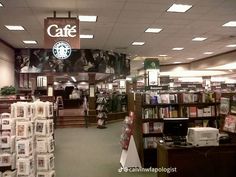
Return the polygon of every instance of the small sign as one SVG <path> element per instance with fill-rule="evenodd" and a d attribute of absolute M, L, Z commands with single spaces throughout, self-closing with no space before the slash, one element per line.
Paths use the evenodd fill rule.
<path fill-rule="evenodd" d="M 55 43 L 52 50 L 53 52 L 53 54 L 56 58 L 61 59 L 65 59 L 69 58 L 69 57 L 71 54 L 71 47 L 67 42 L 63 41 L 58 41 L 60 42 Z"/>
<path fill-rule="evenodd" d="M 181 88 L 190 89 L 199 88 L 203 88 L 202 84 L 192 84 L 189 83 L 185 84 L 181 84 Z"/>
<path fill-rule="evenodd" d="M 44 20 L 44 47 L 47 48 L 51 49 L 54 45 L 56 43 L 59 41 L 64 41 L 68 43 L 71 47 L 73 49 L 80 49 L 80 44 L 79 25 L 79 20 L 76 18 L 48 18 Z"/>
<path fill-rule="evenodd" d="M 169 90 L 169 86 L 165 85 L 166 86 L 146 86 L 145 89 L 148 90 Z"/>
<path fill-rule="evenodd" d="M 155 69 L 159 70 L 160 68 L 159 60 L 154 58 L 147 58 L 146 60 L 145 58 L 144 65 L 144 69 L 146 70 L 151 69 Z"/>

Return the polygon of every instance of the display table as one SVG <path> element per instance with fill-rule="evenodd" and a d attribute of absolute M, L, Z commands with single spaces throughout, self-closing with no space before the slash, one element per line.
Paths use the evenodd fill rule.
<path fill-rule="evenodd" d="M 235 177 L 236 173 L 235 174 L 236 164 L 236 144 L 232 144 L 222 145 L 214 147 L 194 147 L 190 146 L 182 147 L 169 146 L 165 144 L 158 144 L 157 149 L 157 164 L 158 168 L 164 167 L 165 168 L 171 167 L 173 168 L 177 167 L 177 172 L 170 173 L 160 172 L 158 173 L 158 177 Z"/>

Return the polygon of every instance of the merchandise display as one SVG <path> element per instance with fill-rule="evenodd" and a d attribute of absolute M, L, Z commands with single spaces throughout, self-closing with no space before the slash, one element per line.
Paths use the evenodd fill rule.
<path fill-rule="evenodd" d="M 96 103 L 97 103 L 97 109 L 96 107 L 97 113 L 97 117 L 98 119 L 97 124 L 97 128 L 106 128 L 105 124 L 107 117 L 108 110 L 107 108 L 109 97 L 105 95 L 98 95 Z"/>
<path fill-rule="evenodd" d="M 49 102 L 36 101 L 32 103 L 21 102 L 13 103 L 11 106 L 11 114 L 3 113 L 1 116 L 1 135 L 1 147 L 2 151 L 0 153 L 0 167 L 10 167 L 12 168 L 3 171 L 1 170 L 3 176 L 22 177 L 33 177 L 37 176 L 40 177 L 40 173 L 46 177 L 51 177 L 55 176 L 54 163 L 54 140 L 53 136 L 54 130 L 54 124 L 52 119 L 53 113 L 53 104 Z M 8 171 L 11 169 L 13 171 Z"/>
<path fill-rule="evenodd" d="M 120 143 L 122 147 L 122 149 L 123 149 L 127 150 L 129 146 L 130 140 L 132 134 L 133 128 L 133 117 L 129 116 L 126 116 L 124 122 L 123 121 L 122 133 L 120 139 Z"/>

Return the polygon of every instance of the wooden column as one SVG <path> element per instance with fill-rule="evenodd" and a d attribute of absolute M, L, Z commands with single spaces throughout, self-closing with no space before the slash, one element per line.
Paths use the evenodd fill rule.
<path fill-rule="evenodd" d="M 96 88 L 95 84 L 96 78 L 96 73 L 90 73 L 88 74 L 89 78 L 89 96 L 88 100 L 89 104 L 89 115 L 94 116 L 92 115 L 96 115 L 96 94 L 95 96 Z"/>

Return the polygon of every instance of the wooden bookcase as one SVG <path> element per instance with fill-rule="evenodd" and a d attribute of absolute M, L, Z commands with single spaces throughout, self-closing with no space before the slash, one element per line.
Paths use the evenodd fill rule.
<path fill-rule="evenodd" d="M 151 166 L 156 168 L 157 164 L 157 155 L 156 144 L 159 138 L 163 138 L 163 124 L 164 126 L 163 118 L 176 117 L 189 117 L 189 127 L 202 126 L 208 126 L 215 127 L 219 128 L 219 122 L 220 118 L 219 113 L 219 108 L 220 102 L 216 98 L 215 93 L 211 94 L 211 99 L 205 99 L 206 97 L 202 95 L 206 93 L 201 92 L 189 93 L 190 92 L 180 93 L 158 93 L 159 95 L 164 94 L 166 95 L 171 94 L 175 94 L 177 100 L 173 101 L 167 101 L 147 102 L 146 94 L 136 96 L 135 106 L 136 106 L 135 112 L 137 117 L 136 126 L 139 130 L 136 129 L 141 138 L 141 140 L 136 140 L 138 147 L 142 147 L 142 150 L 139 151 L 141 160 L 143 166 L 147 168 Z M 183 98 L 183 94 L 195 94 L 197 98 L 195 101 L 191 101 L 186 102 Z M 194 107 L 195 113 L 190 114 L 190 108 Z M 163 110 L 167 111 L 165 115 L 162 114 Z M 172 113 L 169 111 L 173 111 Z"/>

